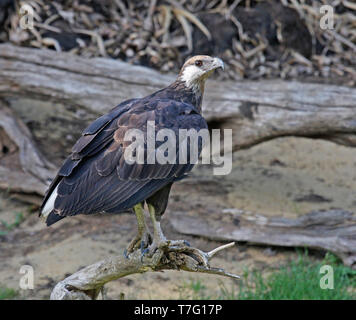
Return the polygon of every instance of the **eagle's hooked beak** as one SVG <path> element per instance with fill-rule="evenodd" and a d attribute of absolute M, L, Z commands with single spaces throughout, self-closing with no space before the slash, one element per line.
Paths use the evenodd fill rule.
<path fill-rule="evenodd" d="M 215 57 L 212 65 L 213 69 L 215 69 L 222 68 L 220 69 L 224 70 L 224 62 L 219 58 Z"/>

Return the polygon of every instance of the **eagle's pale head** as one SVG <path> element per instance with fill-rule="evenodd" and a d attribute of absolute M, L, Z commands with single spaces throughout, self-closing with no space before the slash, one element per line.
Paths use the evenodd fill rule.
<path fill-rule="evenodd" d="M 194 90 L 199 89 L 203 91 L 205 80 L 212 74 L 214 70 L 220 68 L 224 69 L 224 63 L 220 58 L 203 55 L 197 55 L 187 60 L 182 67 L 178 77 L 179 80 L 184 82 L 186 86 Z"/>

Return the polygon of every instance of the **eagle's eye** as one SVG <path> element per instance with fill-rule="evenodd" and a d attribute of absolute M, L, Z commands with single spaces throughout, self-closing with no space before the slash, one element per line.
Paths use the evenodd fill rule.
<path fill-rule="evenodd" d="M 195 63 L 196 66 L 201 67 L 203 64 L 202 60 L 196 60 Z"/>

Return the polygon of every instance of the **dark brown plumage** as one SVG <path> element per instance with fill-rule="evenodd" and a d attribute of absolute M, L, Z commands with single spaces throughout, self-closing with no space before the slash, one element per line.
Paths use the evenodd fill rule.
<path fill-rule="evenodd" d="M 160 129 L 168 128 L 174 131 L 178 141 L 178 129 L 194 129 L 198 131 L 207 128 L 206 122 L 201 115 L 201 105 L 205 79 L 215 68 L 223 66 L 220 59 L 203 56 L 198 56 L 192 58 L 185 63 L 177 80 L 166 88 L 140 99 L 133 99 L 123 102 L 106 114 L 96 120 L 85 129 L 81 137 L 72 148 L 72 153 L 66 160 L 46 193 L 41 209 L 41 215 L 45 217 L 48 226 L 68 216 L 80 214 L 105 213 L 119 213 L 134 208 L 139 223 L 139 240 L 143 237 L 143 233 L 147 233 L 141 212 L 145 200 L 153 213 L 151 217 L 159 228 L 159 220 L 166 208 L 172 183 L 183 178 L 193 167 L 195 163 L 180 164 L 178 160 L 175 164 L 148 164 L 145 157 L 145 164 L 130 164 L 125 161 L 124 156 L 125 151 L 131 142 L 123 140 L 126 132 L 131 129 L 139 129 L 145 133 L 145 155 L 147 155 L 146 132 L 148 121 L 154 121 L 156 134 Z M 156 150 L 164 142 L 156 141 Z M 176 147 L 177 159 L 179 159 L 179 149 L 177 143 Z M 130 249 L 138 246 L 135 240 Z M 159 240 L 155 234 L 153 239 Z M 144 230 L 140 228 L 143 222 Z"/>

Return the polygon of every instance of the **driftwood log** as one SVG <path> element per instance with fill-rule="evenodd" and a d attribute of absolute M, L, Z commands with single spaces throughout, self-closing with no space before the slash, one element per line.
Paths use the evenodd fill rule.
<path fill-rule="evenodd" d="M 24 123 L 15 115 L 13 111 L 0 101 L 0 188 L 4 189 L 11 188 L 11 193 L 22 193 L 29 196 L 34 193 L 41 195 L 44 193 L 55 172 L 55 166 L 50 163 L 41 153 L 38 149 L 32 137 L 31 133 Z"/>
<path fill-rule="evenodd" d="M 214 217 L 210 219 L 198 213 L 189 216 L 187 213 L 172 212 L 170 215 L 170 221 L 175 229 L 182 234 L 188 234 L 200 236 L 218 240 L 247 242 L 252 243 L 276 246 L 297 247 L 307 247 L 331 251 L 342 259 L 343 263 L 354 268 L 356 267 L 356 215 L 351 212 L 337 209 L 326 211 L 314 211 L 294 219 L 290 218 L 276 217 L 267 217 L 261 214 L 256 214 L 234 209 L 227 209 L 222 212 L 214 213 Z"/>
<path fill-rule="evenodd" d="M 147 68 L 109 59 L 101 58 L 88 59 L 65 53 L 19 47 L 8 44 L 0 44 L 0 99 L 5 100 L 24 122 L 29 125 L 35 139 L 38 143 L 38 149 L 33 142 L 19 145 L 19 141 L 13 141 L 11 130 L 18 130 L 21 141 L 33 141 L 21 120 L 16 120 L 14 113 L 10 116 L 14 125 L 6 125 L 7 120 L 0 122 L 1 133 L 0 137 L 8 136 L 18 147 L 14 152 L 19 151 L 21 170 L 7 170 L 2 166 L 1 170 L 0 187 L 29 194 L 43 195 L 45 187 L 41 186 L 48 176 L 48 170 L 53 168 L 49 161 L 55 162 L 57 166 L 70 149 L 83 128 L 91 121 L 125 99 L 143 96 L 165 86 L 174 80 L 175 76 L 162 74 Z M 331 85 L 276 80 L 270 81 L 243 81 L 239 82 L 208 80 L 203 106 L 204 115 L 212 127 L 229 128 L 233 130 L 233 150 L 250 147 L 264 141 L 283 136 L 299 136 L 325 139 L 349 146 L 356 147 L 356 88 Z M 22 157 L 26 146 L 32 155 L 39 154 L 39 150 L 45 150 L 49 159 L 34 157 Z M 11 155 L 7 146 L 0 151 L 0 161 L 4 162 L 3 157 Z M 33 178 L 38 180 L 39 187 L 34 188 Z M 23 172 L 31 172 L 32 176 L 23 177 Z M 1 103 L 0 110 L 4 110 L 4 103 Z"/>
<path fill-rule="evenodd" d="M 204 252 L 198 249 L 191 247 L 180 247 L 168 246 L 159 248 L 150 258 L 142 255 L 139 249 L 131 254 L 129 258 L 124 257 L 123 255 L 109 258 L 84 268 L 75 273 L 58 283 L 53 290 L 51 294 L 51 300 L 85 300 L 96 299 L 101 291 L 102 295 L 105 300 L 104 287 L 105 283 L 126 276 L 137 273 L 142 273 L 150 271 L 175 270 L 182 270 L 192 272 L 200 272 L 225 276 L 235 279 L 241 278 L 234 274 L 227 272 L 220 268 L 210 267 L 209 262 L 217 252 L 230 247 L 234 245 L 234 242 L 221 246 L 209 252 Z"/>

